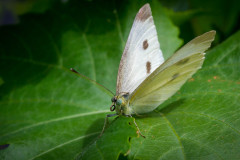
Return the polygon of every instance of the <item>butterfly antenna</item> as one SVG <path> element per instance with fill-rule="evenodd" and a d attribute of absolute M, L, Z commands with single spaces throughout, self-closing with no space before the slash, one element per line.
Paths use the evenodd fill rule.
<path fill-rule="evenodd" d="M 80 77 L 90 82 L 106 93 L 112 97 L 113 95 L 114 97 L 114 93 L 112 92 L 104 86 L 89 78 L 88 77 L 81 74 L 74 69 L 72 68 L 70 68 L 70 72 L 71 71 L 76 74 Z"/>

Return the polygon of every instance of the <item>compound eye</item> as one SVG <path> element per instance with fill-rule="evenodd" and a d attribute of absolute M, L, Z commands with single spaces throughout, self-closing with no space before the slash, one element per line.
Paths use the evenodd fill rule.
<path fill-rule="evenodd" d="M 112 99 L 111 97 L 111 101 L 114 102 L 115 98 L 114 96 Z"/>
<path fill-rule="evenodd" d="M 122 104 L 122 100 L 120 99 L 118 99 L 116 103 L 118 104 L 116 105 L 121 105 Z"/>
<path fill-rule="evenodd" d="M 114 97 L 110 100 L 113 102 L 116 102 L 117 101 L 116 97 Z"/>

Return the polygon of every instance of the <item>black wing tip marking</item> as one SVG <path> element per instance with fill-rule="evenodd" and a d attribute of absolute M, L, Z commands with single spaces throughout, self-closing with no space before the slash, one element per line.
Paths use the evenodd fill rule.
<path fill-rule="evenodd" d="M 150 6 L 147 2 L 142 8 L 141 7 L 136 17 L 136 20 L 144 21 L 148 19 L 148 18 L 152 16 L 152 14 Z"/>
<path fill-rule="evenodd" d="M 146 9 L 150 8 L 150 4 L 148 3 L 147 3 L 140 8 L 142 9 Z"/>

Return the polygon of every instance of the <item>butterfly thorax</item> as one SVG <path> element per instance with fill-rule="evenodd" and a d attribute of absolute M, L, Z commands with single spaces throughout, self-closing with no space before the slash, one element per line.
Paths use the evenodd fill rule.
<path fill-rule="evenodd" d="M 130 115 L 131 113 L 131 109 L 129 107 L 129 93 L 120 93 L 120 94 L 113 97 L 112 100 L 112 104 L 110 108 L 111 112 L 112 111 L 116 110 L 116 113 L 119 115 Z"/>

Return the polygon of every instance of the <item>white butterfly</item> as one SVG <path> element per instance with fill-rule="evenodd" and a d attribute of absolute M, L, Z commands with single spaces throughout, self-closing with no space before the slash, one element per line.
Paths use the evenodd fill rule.
<path fill-rule="evenodd" d="M 139 11 L 136 16 L 120 62 L 118 73 L 116 94 L 112 99 L 112 104 L 110 108 L 111 111 L 116 110 L 116 114 L 108 115 L 108 117 L 115 115 L 121 115 L 130 116 L 134 114 L 138 114 L 150 112 L 157 108 L 162 103 L 178 91 L 183 84 L 202 66 L 204 59 L 205 52 L 210 46 L 215 36 L 216 31 L 211 31 L 195 38 L 180 49 L 168 59 L 165 62 L 164 60 L 158 39 L 156 29 L 149 4 L 145 4 Z M 72 71 L 76 72 L 73 68 Z M 105 129 L 106 122 L 104 126 Z M 90 80 L 94 83 L 97 83 Z"/>

